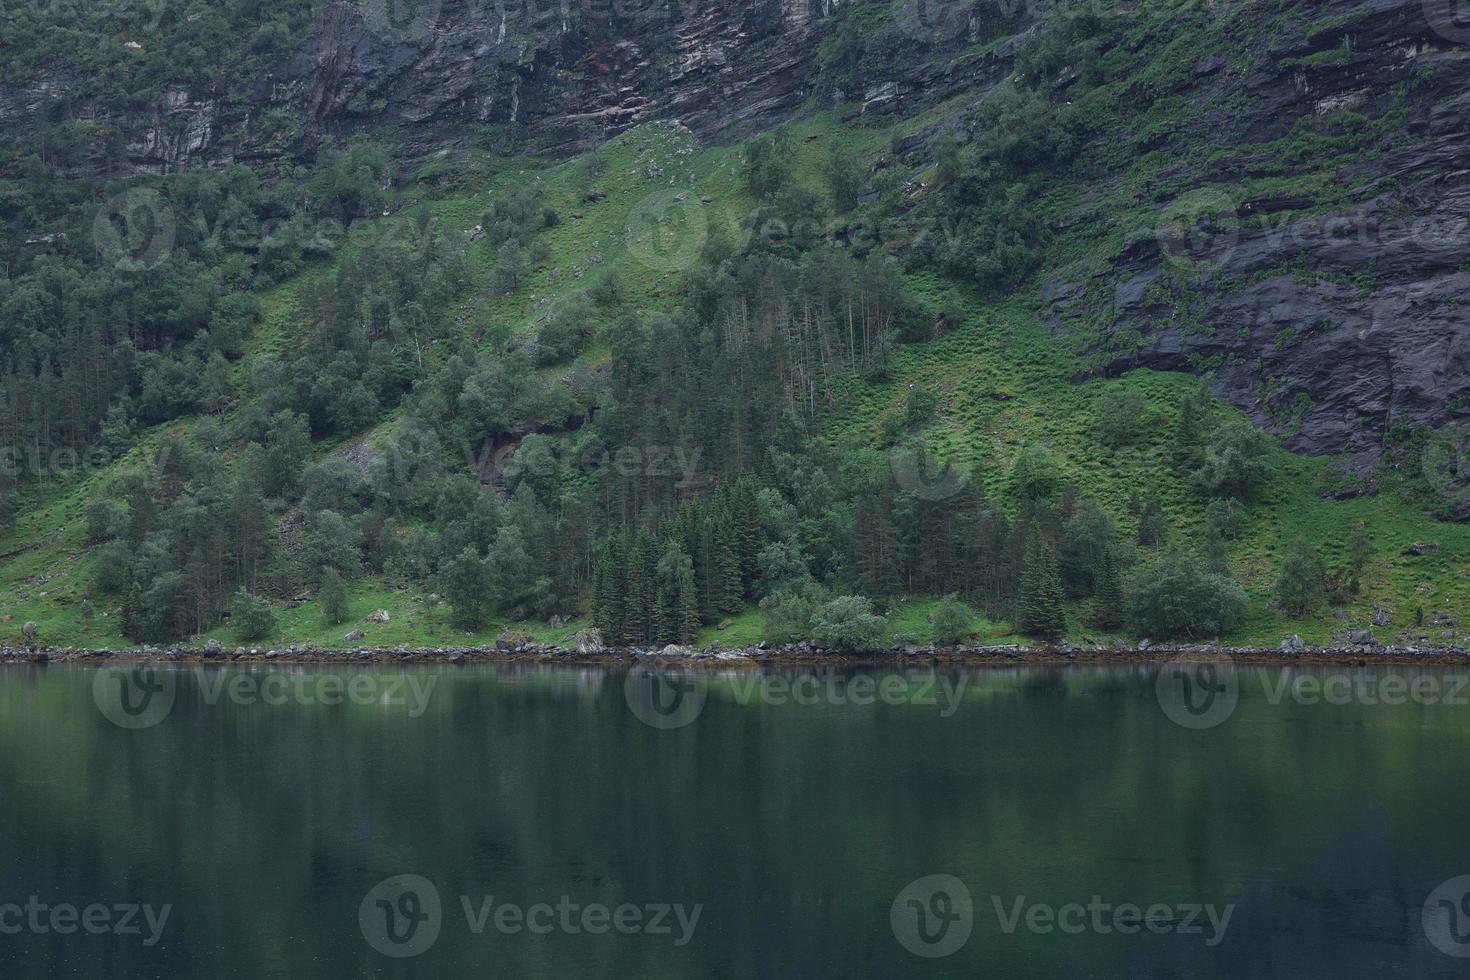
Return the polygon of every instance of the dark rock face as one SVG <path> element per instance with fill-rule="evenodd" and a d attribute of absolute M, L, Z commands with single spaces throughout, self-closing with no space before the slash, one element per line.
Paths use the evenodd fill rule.
<path fill-rule="evenodd" d="M 700 5 L 659 0 L 605 0 L 569 5 L 537 0 L 433 0 L 422 16 L 402 25 L 383 25 L 357 4 L 335 3 L 322 13 L 309 40 L 273 80 L 278 92 L 305 109 L 308 139 L 328 133 L 340 135 L 366 125 L 394 124 L 406 130 L 410 149 L 426 152 L 465 139 L 467 125 L 518 123 L 552 149 L 606 136 L 656 118 L 677 118 L 703 139 L 730 139 L 782 122 L 804 98 L 806 74 L 814 49 L 814 11 L 807 0 L 761 0 L 757 3 Z"/>
<path fill-rule="evenodd" d="M 1470 30 L 1456 40 L 1434 25 L 1433 2 L 1368 1 L 1330 5 L 1347 22 L 1274 48 L 1244 76 L 1226 77 L 1212 68 L 1189 97 L 1199 105 L 1228 104 L 1232 110 L 1203 114 L 1211 145 L 1235 149 L 1228 163 L 1198 168 L 1197 195 L 1160 202 L 1160 235 L 1132 242 L 1109 268 L 1085 282 L 1053 281 L 1043 294 L 1061 324 L 1084 295 L 1105 297 L 1111 354 L 1103 371 L 1111 375 L 1142 366 L 1168 370 L 1212 370 L 1212 388 L 1282 436 L 1290 448 L 1311 454 L 1346 455 L 1349 472 L 1369 473 L 1393 430 L 1441 427 L 1470 413 L 1470 120 Z M 1296 122 L 1345 108 L 1370 116 L 1399 111 L 1404 121 L 1387 151 L 1344 166 L 1336 174 L 1352 203 L 1324 211 L 1310 198 L 1242 199 L 1228 189 L 1233 178 L 1293 173 L 1291 165 L 1252 147 L 1288 135 Z M 1342 47 L 1348 36 L 1351 56 L 1305 68 L 1300 59 Z M 1138 331 L 1140 343 L 1119 343 L 1121 331 Z"/>

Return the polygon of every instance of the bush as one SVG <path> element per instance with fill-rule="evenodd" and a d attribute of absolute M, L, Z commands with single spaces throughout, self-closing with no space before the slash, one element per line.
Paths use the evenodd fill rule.
<path fill-rule="evenodd" d="M 1134 442 L 1138 438 L 1147 408 L 1147 401 L 1140 392 L 1129 390 L 1112 390 L 1103 394 L 1096 403 L 1095 411 L 1099 436 L 1104 443 L 1115 448 L 1126 446 Z"/>
<path fill-rule="evenodd" d="M 345 582 L 335 568 L 327 568 L 322 571 L 319 598 L 324 617 L 330 624 L 337 625 L 346 621 L 349 614 L 349 600 Z"/>
<path fill-rule="evenodd" d="M 1204 461 L 1196 476 L 1203 488 L 1213 496 L 1230 496 L 1246 499 L 1268 476 L 1267 455 L 1271 447 L 1271 440 L 1266 434 L 1247 423 L 1234 422 L 1222 426 L 1211 440 L 1205 452 Z"/>
<path fill-rule="evenodd" d="M 1225 541 L 1236 540 L 1243 529 L 1244 517 L 1244 507 L 1239 501 L 1232 497 L 1215 498 L 1207 505 L 1205 513 L 1205 522 L 1207 533 L 1212 533 Z"/>
<path fill-rule="evenodd" d="M 767 641 L 778 644 L 792 643 L 804 639 L 810 634 L 813 604 L 807 597 L 794 592 L 782 590 L 768 595 L 759 602 L 763 636 Z"/>
<path fill-rule="evenodd" d="M 263 639 L 271 635 L 276 629 L 276 618 L 268 601 L 241 588 L 236 594 L 234 602 L 234 626 L 237 637 L 243 641 L 251 641 Z"/>
<path fill-rule="evenodd" d="M 951 594 L 944 598 L 935 611 L 933 619 L 933 631 L 935 643 L 943 645 L 954 645 L 970 639 L 974 632 L 974 613 L 966 604 Z"/>
<path fill-rule="evenodd" d="M 742 170 L 742 176 L 747 189 L 754 198 L 764 199 L 774 196 L 790 179 L 794 151 L 789 134 L 783 129 L 779 129 L 770 134 L 757 138 L 748 144 Z"/>
<path fill-rule="evenodd" d="M 548 366 L 572 359 L 585 348 L 588 338 L 596 331 L 595 311 L 586 294 L 579 293 L 571 296 L 558 306 L 538 331 L 535 353 L 535 362 L 540 366 Z"/>
<path fill-rule="evenodd" d="M 1048 500 L 1062 488 L 1063 480 L 1058 463 L 1048 448 L 1039 444 L 1028 444 L 1020 452 L 1012 468 L 1011 474 L 1013 486 L 1019 499 L 1025 502 L 1038 503 Z"/>
<path fill-rule="evenodd" d="M 884 618 L 874 613 L 869 598 L 858 596 L 840 596 L 829 601 L 812 614 L 811 623 L 814 638 L 825 644 L 844 649 L 864 650 L 876 648 L 883 645 L 888 627 Z"/>
<path fill-rule="evenodd" d="M 1322 599 L 1326 582 L 1326 571 L 1322 560 L 1314 548 L 1301 538 L 1297 538 L 1288 546 L 1275 587 L 1275 598 L 1282 611 L 1292 618 L 1299 618 L 1309 613 L 1319 605 Z"/>
<path fill-rule="evenodd" d="M 126 530 L 128 519 L 128 511 L 126 505 L 118 501 L 103 498 L 92 501 L 86 508 L 87 530 L 88 543 L 98 543 L 114 539 L 122 535 Z"/>
<path fill-rule="evenodd" d="M 1129 617 L 1141 634 L 1162 639 L 1177 637 L 1196 638 L 1221 636 L 1236 628 L 1245 616 L 1247 600 L 1244 590 L 1231 578 L 1210 572 L 1192 553 L 1181 549 L 1168 552 L 1144 564 L 1134 576 L 1128 595 Z"/>

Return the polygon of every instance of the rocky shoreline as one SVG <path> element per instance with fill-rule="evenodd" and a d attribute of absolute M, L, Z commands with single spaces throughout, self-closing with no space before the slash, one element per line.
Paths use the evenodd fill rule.
<path fill-rule="evenodd" d="M 1014 666 L 1115 665 L 1165 662 L 1177 659 L 1275 665 L 1401 665 L 1442 666 L 1470 664 L 1470 647 L 1462 644 L 1311 646 L 1294 637 L 1275 648 L 1202 644 L 1153 644 L 1147 641 L 1131 646 L 1105 646 L 1068 643 L 1030 646 L 1012 645 L 905 646 L 863 651 L 828 649 L 809 643 L 695 649 L 687 647 L 627 648 L 584 644 L 574 647 L 527 643 L 498 643 L 486 646 L 415 646 L 330 648 L 298 643 L 279 647 L 225 647 L 214 640 L 204 645 L 106 649 L 0 646 L 0 666 L 15 665 L 138 663 L 260 663 L 338 665 L 356 663 L 468 664 L 473 663 L 550 663 L 570 665 L 611 665 L 652 664 L 696 667 L 867 666 Z"/>

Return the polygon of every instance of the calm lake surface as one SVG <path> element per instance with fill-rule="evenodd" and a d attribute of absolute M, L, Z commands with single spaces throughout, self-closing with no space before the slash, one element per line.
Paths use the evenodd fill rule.
<path fill-rule="evenodd" d="M 1466 977 L 1470 943 L 1470 853 L 1470 694 L 1461 671 L 1105 668 L 665 674 L 641 671 L 513 666 L 449 668 L 88 669 L 53 667 L 0 670 L 0 977 L 845 977 Z"/>

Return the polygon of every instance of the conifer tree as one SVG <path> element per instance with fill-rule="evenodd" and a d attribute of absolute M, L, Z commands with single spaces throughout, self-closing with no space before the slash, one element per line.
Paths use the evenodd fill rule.
<path fill-rule="evenodd" d="M 1037 529 L 1033 529 L 1027 543 L 1017 605 L 1017 623 L 1021 632 L 1044 638 L 1055 638 L 1065 631 L 1065 613 L 1062 602 L 1062 588 L 1056 552 Z"/>
<path fill-rule="evenodd" d="M 626 588 L 627 557 L 622 547 L 621 537 L 615 537 L 604 544 L 598 559 L 594 582 L 593 607 L 594 620 L 606 642 L 614 645 L 632 642 L 627 634 L 626 611 Z"/>
<path fill-rule="evenodd" d="M 1099 629 L 1115 629 L 1122 625 L 1124 612 L 1124 598 L 1117 561 L 1112 547 L 1107 547 L 1101 553 L 1094 573 L 1093 622 Z"/>
<path fill-rule="evenodd" d="M 647 531 L 640 531 L 633 536 L 631 545 L 627 547 L 625 617 L 625 635 L 630 643 L 641 644 L 650 642 L 653 638 L 653 619 L 654 595 L 651 557 L 656 554 L 652 537 Z"/>
<path fill-rule="evenodd" d="M 714 555 L 713 564 L 716 572 L 718 585 L 714 603 L 714 612 L 732 614 L 740 611 L 744 592 L 742 582 L 741 565 L 738 553 L 738 541 L 736 532 L 729 518 L 723 516 L 716 524 L 713 537 Z"/>
<path fill-rule="evenodd" d="M 752 597 L 759 574 L 758 556 L 763 545 L 761 529 L 761 513 L 754 478 L 747 474 L 736 480 L 732 496 L 731 504 L 737 556 L 739 562 L 742 591 L 746 597 Z"/>

